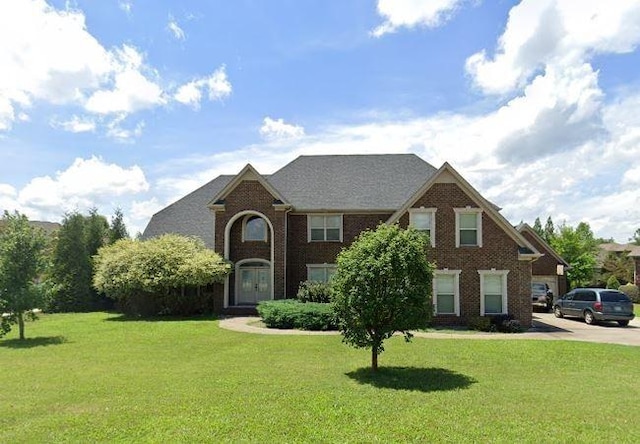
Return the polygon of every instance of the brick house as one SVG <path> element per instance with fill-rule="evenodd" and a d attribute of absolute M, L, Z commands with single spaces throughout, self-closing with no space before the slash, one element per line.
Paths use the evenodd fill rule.
<path fill-rule="evenodd" d="M 351 155 L 301 156 L 271 175 L 262 175 L 249 164 L 235 176 L 220 176 L 155 214 L 144 231 L 143 239 L 169 232 L 197 236 L 234 264 L 234 270 L 224 284 L 214 286 L 213 295 L 215 310 L 225 311 L 267 300 L 295 296 L 300 282 L 307 280 L 327 281 L 335 271 L 336 256 L 343 247 L 348 246 L 361 231 L 375 227 L 380 223 L 397 223 L 402 227 L 413 226 L 430 234 L 431 248 L 425 253 L 437 264 L 434 279 L 434 320 L 441 324 L 465 324 L 472 317 L 497 313 L 509 313 L 525 326 L 531 326 L 532 308 L 530 294 L 532 263 L 541 256 L 536 247 L 501 215 L 498 208 L 484 198 L 447 162 L 438 170 L 414 154 L 393 155 Z"/>
<path fill-rule="evenodd" d="M 539 282 L 547 284 L 556 297 L 563 295 L 568 292 L 568 284 L 566 272 L 570 265 L 542 238 L 538 235 L 532 227 L 525 223 L 522 223 L 516 228 L 543 256 L 532 264 L 532 282 Z"/>

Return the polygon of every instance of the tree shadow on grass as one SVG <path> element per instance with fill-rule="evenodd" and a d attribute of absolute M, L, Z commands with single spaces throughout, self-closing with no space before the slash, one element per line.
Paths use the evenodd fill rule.
<path fill-rule="evenodd" d="M 33 348 L 35 347 L 55 345 L 63 344 L 68 342 L 64 336 L 54 336 L 50 337 L 45 337 L 25 338 L 24 340 L 16 339 L 12 339 L 4 340 L 0 341 L 0 347 L 19 349 Z"/>
<path fill-rule="evenodd" d="M 386 388 L 398 390 L 404 390 L 428 392 L 454 390 L 467 388 L 477 382 L 474 378 L 449 370 L 441 368 L 392 367 L 380 367 L 377 372 L 373 372 L 369 367 L 346 373 L 347 376 L 355 380 L 361 384 L 366 384 L 381 388 Z"/>

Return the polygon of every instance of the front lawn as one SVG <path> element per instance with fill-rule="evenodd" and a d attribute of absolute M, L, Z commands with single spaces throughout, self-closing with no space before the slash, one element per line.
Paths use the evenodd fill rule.
<path fill-rule="evenodd" d="M 369 351 L 352 349 L 340 343 L 340 336 L 274 336 L 232 332 L 220 329 L 216 320 L 132 321 L 111 313 L 44 315 L 41 320 L 27 325 L 27 343 L 18 342 L 15 331 L 0 341 L 2 387 L 0 391 L 0 442 L 118 441 L 183 442 L 490 442 L 634 442 L 640 434 L 640 385 L 637 378 L 640 361 L 639 347 L 559 341 L 451 339 L 416 339 L 408 345 L 400 337 L 389 340 L 380 359 L 381 371 L 375 377 L 368 371 Z"/>
<path fill-rule="evenodd" d="M 640 304 L 634 304 L 634 312 L 636 316 L 640 316 Z"/>

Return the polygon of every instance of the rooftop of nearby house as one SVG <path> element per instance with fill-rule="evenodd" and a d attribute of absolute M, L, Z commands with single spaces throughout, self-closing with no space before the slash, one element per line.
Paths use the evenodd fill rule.
<path fill-rule="evenodd" d="M 598 245 L 598 249 L 603 254 L 599 254 L 599 256 L 605 256 L 610 253 L 617 253 L 621 254 L 625 253 L 629 256 L 634 257 L 640 257 L 640 246 L 632 243 L 621 244 L 617 243 L 603 243 Z"/>
<path fill-rule="evenodd" d="M 61 224 L 56 222 L 40 221 L 29 221 L 29 225 L 35 228 L 39 228 L 43 230 L 47 235 L 51 234 L 58 230 L 61 226 Z M 0 220 L 0 229 L 5 221 Z"/>

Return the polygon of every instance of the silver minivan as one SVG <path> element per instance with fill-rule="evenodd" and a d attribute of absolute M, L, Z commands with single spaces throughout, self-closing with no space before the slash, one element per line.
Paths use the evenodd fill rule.
<path fill-rule="evenodd" d="M 561 318 L 565 316 L 573 316 L 583 318 L 587 324 L 593 324 L 599 321 L 617 321 L 620 326 L 627 326 L 630 320 L 634 319 L 634 307 L 632 301 L 623 293 L 617 290 L 610 289 L 590 288 L 578 288 L 571 291 L 555 301 L 553 309 L 556 317 Z"/>

